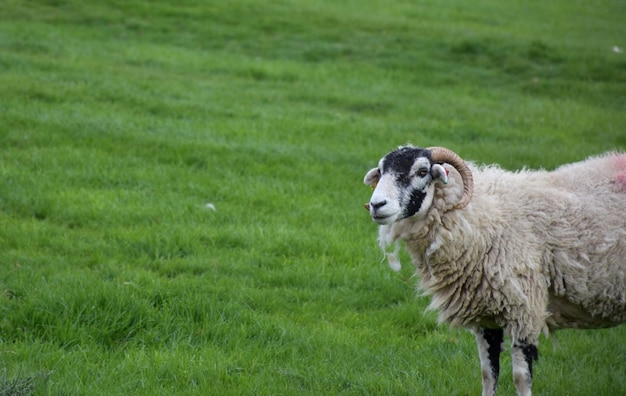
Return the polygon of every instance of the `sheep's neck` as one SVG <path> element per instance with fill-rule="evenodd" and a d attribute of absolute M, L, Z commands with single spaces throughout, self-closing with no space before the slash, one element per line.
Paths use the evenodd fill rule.
<path fill-rule="evenodd" d="M 494 274 L 486 275 L 482 264 L 470 258 L 488 256 L 491 249 L 486 240 L 476 237 L 475 230 L 471 230 L 470 222 L 466 221 L 464 211 L 450 211 L 441 216 L 435 214 L 415 223 L 408 229 L 412 231 L 400 234 L 400 239 L 404 240 L 420 280 L 420 288 L 427 294 L 433 296 L 430 308 L 438 310 L 440 314 L 440 321 L 447 321 L 454 325 L 467 326 L 472 324 L 491 325 L 498 313 L 488 302 L 489 296 L 477 293 L 481 290 L 491 290 L 482 286 L 484 282 L 492 283 Z M 474 238 L 465 237 L 474 232 Z"/>

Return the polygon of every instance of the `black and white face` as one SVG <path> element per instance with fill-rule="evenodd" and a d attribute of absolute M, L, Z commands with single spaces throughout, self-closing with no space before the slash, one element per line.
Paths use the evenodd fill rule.
<path fill-rule="evenodd" d="M 413 147 L 402 147 L 391 152 L 381 159 L 377 167 L 370 170 L 364 178 L 364 183 L 375 189 L 367 206 L 372 219 L 379 224 L 388 224 L 414 216 L 421 217 L 432 204 L 435 189 L 433 181 L 440 180 L 445 183 L 447 182 L 447 172 L 441 165 L 432 163 L 430 150 Z"/>

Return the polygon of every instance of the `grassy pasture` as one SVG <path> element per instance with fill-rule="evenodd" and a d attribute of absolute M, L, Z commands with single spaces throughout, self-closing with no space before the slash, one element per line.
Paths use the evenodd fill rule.
<path fill-rule="evenodd" d="M 370 195 L 361 178 L 390 149 L 404 143 L 448 146 L 470 160 L 501 163 L 504 168 L 537 167 L 550 168 L 608 150 L 626 150 L 626 51 L 626 4 L 615 1 L 375 1 L 154 1 L 0 0 L 0 395 L 147 395 L 168 394 L 263 395 L 324 394 L 383 395 L 390 394 L 469 395 L 480 394 L 480 369 L 473 339 L 467 332 L 437 325 L 434 313 L 423 313 L 429 299 L 414 296 L 415 281 L 406 258 L 400 274 L 389 271 L 376 245 L 376 228 L 360 206 Z M 557 334 L 558 346 L 542 339 L 534 387 L 537 394 L 612 395 L 626 393 L 626 327 L 589 332 L 566 330 Z M 514 394 L 508 355 L 504 353 L 500 394 Z"/>

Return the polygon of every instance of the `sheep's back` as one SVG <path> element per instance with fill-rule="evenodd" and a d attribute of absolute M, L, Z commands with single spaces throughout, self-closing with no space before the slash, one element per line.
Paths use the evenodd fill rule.
<path fill-rule="evenodd" d="M 551 318 L 547 321 L 551 328 L 568 327 L 603 327 L 626 321 L 626 154 L 613 153 L 561 167 L 552 172 L 523 170 L 518 172 L 507 172 L 493 166 L 474 168 L 475 193 L 479 198 L 471 211 L 489 216 L 490 207 L 497 213 L 498 221 L 509 227 L 500 227 L 504 232 L 501 237 L 519 240 L 521 245 L 510 241 L 509 245 L 522 249 L 534 260 L 541 256 L 541 266 L 549 286 Z"/>
<path fill-rule="evenodd" d="M 546 250 L 544 254 L 544 264 L 550 280 L 551 308 L 554 317 L 549 321 L 552 327 L 602 327 L 626 321 L 626 154 L 612 153 L 563 166 L 545 175 L 548 182 L 546 189 L 550 188 L 559 199 L 544 210 L 551 214 L 549 224 L 542 224 L 538 232 L 546 230 Z"/>

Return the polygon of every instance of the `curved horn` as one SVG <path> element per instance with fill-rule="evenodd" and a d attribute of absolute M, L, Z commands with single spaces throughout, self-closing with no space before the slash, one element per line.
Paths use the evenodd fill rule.
<path fill-rule="evenodd" d="M 463 184 L 464 193 L 460 201 L 454 205 L 454 209 L 462 209 L 469 203 L 472 197 L 474 188 L 473 183 L 473 178 L 471 172 L 461 157 L 452 151 L 443 147 L 429 147 L 433 162 L 440 163 L 446 162 L 454 166 L 461 176 Z"/>

